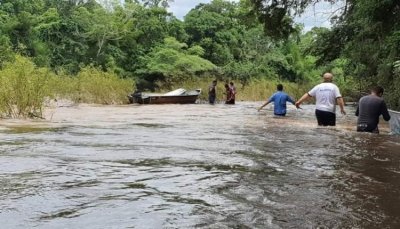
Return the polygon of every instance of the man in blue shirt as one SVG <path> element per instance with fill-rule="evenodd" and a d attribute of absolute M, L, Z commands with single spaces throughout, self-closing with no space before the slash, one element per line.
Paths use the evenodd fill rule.
<path fill-rule="evenodd" d="M 287 110 L 286 102 L 289 102 L 295 105 L 295 103 L 293 99 L 284 92 L 283 91 L 283 86 L 282 84 L 278 84 L 277 87 L 277 92 L 272 95 L 258 110 L 259 111 L 264 107 L 270 103 L 273 102 L 274 104 L 274 115 L 279 116 L 285 116 L 286 114 L 286 108 Z"/>

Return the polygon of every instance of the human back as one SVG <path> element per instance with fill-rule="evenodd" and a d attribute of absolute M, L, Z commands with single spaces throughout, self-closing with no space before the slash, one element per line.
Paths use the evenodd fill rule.
<path fill-rule="evenodd" d="M 289 95 L 282 91 L 278 91 L 272 95 L 271 100 L 274 104 L 274 114 L 277 115 L 281 115 L 286 114 L 287 107 L 287 103 L 288 101 L 294 103 L 294 102 L 289 96 Z"/>
<path fill-rule="evenodd" d="M 277 91 L 257 110 L 259 111 L 265 106 L 272 102 L 274 103 L 274 115 L 280 116 L 284 116 L 286 115 L 287 107 L 286 103 L 289 102 L 293 104 L 294 106 L 295 102 L 289 95 L 284 92 L 283 91 L 283 86 L 282 84 L 278 84 L 277 87 Z"/>
<path fill-rule="evenodd" d="M 386 104 L 382 97 L 383 93 L 383 87 L 377 86 L 371 90 L 371 94 L 366 96 L 362 97 L 359 101 L 356 112 L 356 116 L 358 116 L 357 123 L 357 131 L 368 132 L 374 132 L 379 133 L 378 125 L 379 123 L 379 118 L 381 114 L 384 120 L 389 121 L 390 117 Z"/>
<path fill-rule="evenodd" d="M 330 82 L 324 82 L 317 85 L 312 89 L 308 92 L 309 95 L 316 98 L 316 109 L 318 110 L 330 112 L 335 113 L 336 111 L 336 99 L 341 96 L 339 89 L 336 85 Z"/>
<path fill-rule="evenodd" d="M 321 83 L 312 88 L 309 92 L 305 93 L 295 104 L 298 109 L 301 103 L 306 100 L 310 98 L 315 97 L 316 101 L 316 106 L 315 113 L 317 120 L 319 126 L 336 126 L 336 103 L 340 106 L 340 111 L 343 115 L 347 115 L 344 108 L 344 102 L 341 94 L 339 89 L 333 82 L 333 74 L 328 72 L 327 72 L 322 75 L 323 79 L 323 83 Z"/>
<path fill-rule="evenodd" d="M 370 95 L 369 95 L 362 97 L 359 102 L 359 116 L 358 123 L 367 123 L 375 125 L 379 122 L 379 116 L 380 116 L 382 112 L 382 108 L 384 101 L 382 98 Z"/>

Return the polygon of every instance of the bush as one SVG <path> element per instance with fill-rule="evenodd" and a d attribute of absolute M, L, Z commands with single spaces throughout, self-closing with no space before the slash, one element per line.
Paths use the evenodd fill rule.
<path fill-rule="evenodd" d="M 94 67 L 90 66 L 82 69 L 77 76 L 72 77 L 70 76 L 61 76 L 60 79 L 62 88 L 59 88 L 58 97 L 69 98 L 75 102 L 105 104 L 120 104 L 128 102 L 127 95 L 134 90 L 133 89 L 134 82 L 130 79 L 121 79 L 116 74 L 103 71 Z"/>
<path fill-rule="evenodd" d="M 134 80 L 119 78 L 116 74 L 102 71 L 96 68 L 90 66 L 82 69 L 77 76 L 72 76 L 62 73 L 57 74 L 46 68 L 39 68 L 32 63 L 27 57 L 16 56 L 15 60 L 9 63 L 5 63 L 4 68 L 0 70 L 0 117 L 8 117 L 12 118 L 25 117 L 42 117 L 43 108 L 45 100 L 51 98 L 62 98 L 69 99 L 75 102 L 106 104 L 120 104 L 128 102 L 127 95 L 133 91 Z"/>
<path fill-rule="evenodd" d="M 6 63 L 4 67 L 0 72 L 0 115 L 8 117 L 42 117 L 42 108 L 45 98 L 51 96 L 51 91 L 47 84 L 53 75 L 48 69 L 42 68 L 38 68 L 28 59 L 20 56 L 16 56 L 15 61 L 11 63 Z"/>

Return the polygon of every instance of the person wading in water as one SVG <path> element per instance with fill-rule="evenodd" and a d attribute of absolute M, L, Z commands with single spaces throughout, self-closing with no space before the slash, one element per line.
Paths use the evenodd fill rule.
<path fill-rule="evenodd" d="M 216 88 L 217 82 L 215 79 L 209 87 L 209 103 L 211 104 L 215 104 L 216 96 Z"/>
<path fill-rule="evenodd" d="M 332 83 L 333 79 L 332 73 L 323 73 L 323 83 L 317 85 L 307 93 L 304 94 L 295 104 L 297 108 L 300 108 L 300 104 L 304 101 L 312 97 L 316 97 L 316 108 L 315 113 L 317 120 L 319 126 L 336 126 L 336 102 L 339 104 L 340 110 L 343 115 L 347 114 L 344 109 L 344 102 L 341 94 L 339 89 L 336 85 Z"/>
<path fill-rule="evenodd" d="M 236 87 L 235 87 L 233 82 L 231 82 L 230 81 L 229 86 L 231 90 L 231 96 L 229 100 L 229 103 L 227 104 L 235 104 L 236 91 Z"/>
<path fill-rule="evenodd" d="M 277 87 L 277 92 L 274 93 L 262 106 L 257 109 L 259 111 L 264 107 L 270 103 L 273 102 L 274 104 L 274 115 L 279 116 L 285 116 L 287 108 L 286 103 L 289 102 L 295 105 L 295 103 L 293 99 L 283 91 L 283 86 L 282 84 L 278 84 Z"/>
<path fill-rule="evenodd" d="M 385 102 L 382 97 L 384 92 L 384 88 L 377 86 L 371 89 L 371 94 L 366 96 L 362 97 L 359 101 L 355 115 L 358 116 L 357 125 L 357 132 L 366 132 L 379 133 L 378 125 L 379 123 L 379 118 L 382 114 L 384 121 L 389 121 L 391 117 L 390 116 Z"/>
<path fill-rule="evenodd" d="M 234 104 L 234 99 L 232 102 L 232 96 L 233 92 L 231 87 L 230 87 L 228 83 L 225 84 L 226 94 L 226 99 L 225 104 Z"/>

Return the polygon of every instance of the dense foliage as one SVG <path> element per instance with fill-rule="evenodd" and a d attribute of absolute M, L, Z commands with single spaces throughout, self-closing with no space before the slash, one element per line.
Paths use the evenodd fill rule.
<path fill-rule="evenodd" d="M 244 0 L 236 1 L 214 0 L 207 4 L 198 4 L 181 21 L 166 10 L 173 0 L 34 0 L 0 0 L 0 68 L 6 69 L 20 55 L 26 57 L 39 69 L 44 69 L 56 75 L 78 76 L 84 74 L 86 81 L 90 82 L 90 67 L 126 79 L 134 80 L 138 89 L 147 90 L 169 89 L 187 81 L 196 82 L 213 78 L 225 81 L 234 80 L 246 88 L 259 80 L 286 81 L 301 84 L 317 82 L 321 73 L 325 71 L 333 71 L 336 76 L 336 82 L 342 87 L 345 94 L 354 94 L 355 89 L 362 91 L 376 83 L 382 84 L 390 93 L 388 100 L 393 108 L 400 106 L 399 64 L 400 36 L 400 2 L 396 0 L 347 0 L 334 19 L 333 28 L 315 28 L 305 34 L 300 26 L 294 23 L 293 16 L 301 14 L 307 6 L 314 4 L 319 0 Z M 333 4 L 342 0 L 325 0 Z"/>
<path fill-rule="evenodd" d="M 221 0 L 215 0 L 208 4 L 200 4 L 189 12 L 183 21 L 179 20 L 165 9 L 170 1 L 125 1 L 123 5 L 119 1 L 71 0 L 38 0 L 34 1 L 24 0 L 0 0 L 0 7 L 0 50 L 1 54 L 0 63 L 11 60 L 14 52 L 31 58 L 37 66 L 50 68 L 56 72 L 65 71 L 70 74 L 76 74 L 82 67 L 90 65 L 97 66 L 106 71 L 112 71 L 122 77 L 135 79 L 140 87 L 156 89 L 157 85 L 170 85 L 185 78 L 212 76 L 222 79 L 236 79 L 246 84 L 253 77 L 265 77 L 273 79 L 285 79 L 293 81 L 305 80 L 305 75 L 314 69 L 312 63 L 307 68 L 298 70 L 292 62 L 303 62 L 303 56 L 296 47 L 296 34 L 289 42 L 276 42 L 263 32 L 263 26 L 250 13 L 252 9 L 249 1 L 232 2 Z M 296 65 L 307 66 L 300 63 Z"/>
<path fill-rule="evenodd" d="M 326 66 L 339 67 L 338 63 L 342 65 L 343 73 L 349 78 L 351 77 L 357 81 L 359 90 L 363 90 L 374 84 L 379 84 L 386 88 L 386 98 L 392 108 L 400 108 L 400 78 L 398 69 L 400 57 L 400 1 L 396 0 L 348 0 L 344 1 L 336 0 L 324 0 L 331 3 L 342 2 L 343 7 L 338 10 L 337 15 L 333 19 L 334 24 L 332 29 L 315 30 L 316 33 L 307 52 L 317 58 L 316 64 L 319 66 Z M 286 37 L 291 33 L 284 33 L 293 29 L 295 25 L 285 22 L 284 17 L 290 17 L 292 12 L 297 13 L 301 13 L 308 5 L 318 3 L 318 0 L 251 0 L 254 5 L 255 13 L 264 24 L 267 31 L 275 37 Z M 270 18 L 275 11 L 282 11 L 282 19 L 276 24 L 271 24 Z"/>
<path fill-rule="evenodd" d="M 77 103 L 117 104 L 127 102 L 127 95 L 132 89 L 133 81 L 128 79 L 123 79 L 113 73 L 103 71 L 92 66 L 83 67 L 74 77 L 63 72 L 56 74 L 50 69 L 36 66 L 30 59 L 16 55 L 12 62 L 6 62 L 0 72 L 0 117 L 34 117 L 39 118 L 43 116 L 43 106 L 51 102 L 55 102 L 60 98 Z"/>

